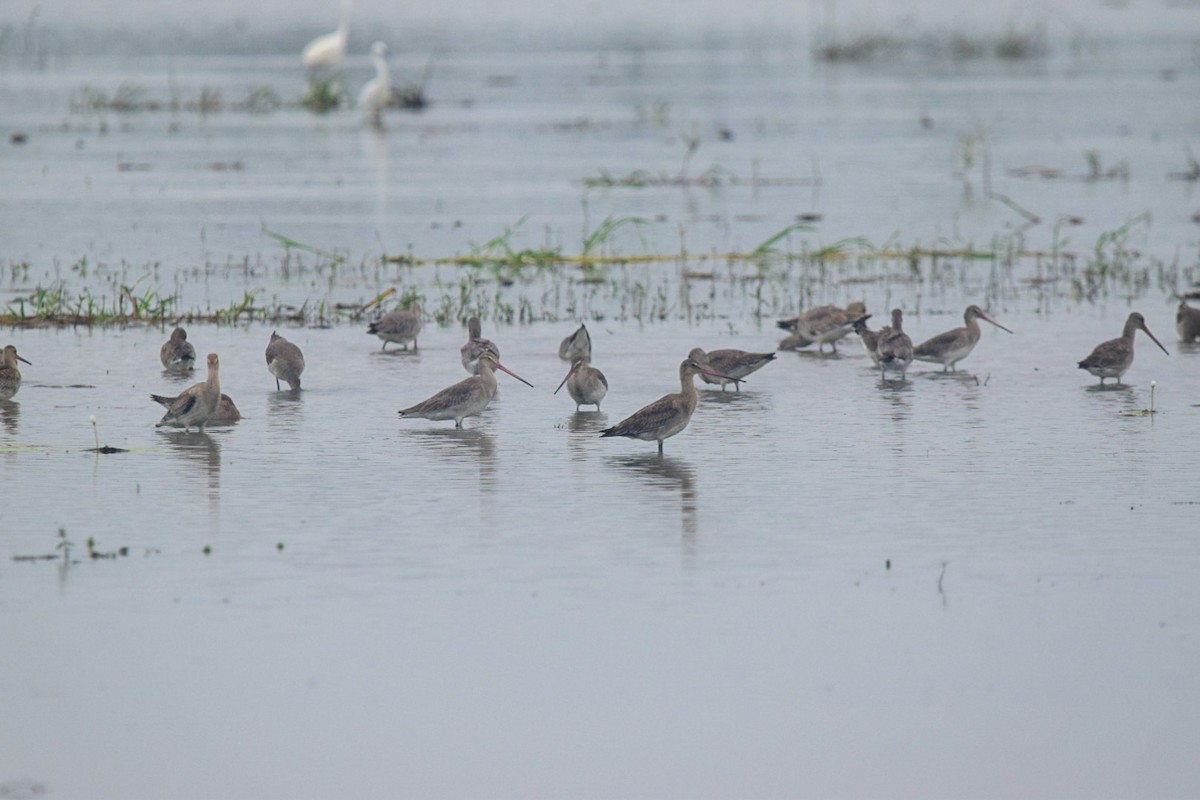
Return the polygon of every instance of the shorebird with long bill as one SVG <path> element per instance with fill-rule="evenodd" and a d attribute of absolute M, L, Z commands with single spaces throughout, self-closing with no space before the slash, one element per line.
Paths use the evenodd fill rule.
<path fill-rule="evenodd" d="M 579 357 L 591 358 L 591 340 L 585 324 L 581 324 L 574 332 L 563 339 L 559 346 L 558 353 L 561 359 L 572 362 Z"/>
<path fill-rule="evenodd" d="M 218 405 L 221 397 L 219 374 L 219 360 L 217 354 L 211 352 L 207 357 L 207 380 L 192 386 L 179 395 L 167 409 L 166 413 L 156 426 L 182 427 L 187 432 L 193 424 L 201 432 Z M 155 396 L 151 395 L 152 399 L 158 400 Z"/>
<path fill-rule="evenodd" d="M 238 422 L 243 418 L 238 409 L 229 395 L 222 393 L 215 409 L 206 421 L 205 425 L 226 425 Z M 168 409 L 174 404 L 180 400 L 180 396 L 170 397 L 151 394 L 151 399 Z"/>
<path fill-rule="evenodd" d="M 603 373 L 597 368 L 590 366 L 588 355 L 579 355 L 573 361 L 567 374 L 554 392 L 555 395 L 566 384 L 569 394 L 576 403 L 576 412 L 580 410 L 580 405 L 595 405 L 598 412 L 600 408 L 600 403 L 606 395 L 608 388 L 608 383 Z"/>
<path fill-rule="evenodd" d="M 737 379 L 718 373 L 690 357 L 681 362 L 679 368 L 680 392 L 668 394 L 641 409 L 615 425 L 600 432 L 601 437 L 624 437 L 657 442 L 659 455 L 663 454 L 663 442 L 686 428 L 695 410 L 698 400 L 698 394 L 693 381 L 695 375 L 704 374 L 733 381 Z"/>
<path fill-rule="evenodd" d="M 300 376 L 305 367 L 305 362 L 302 352 L 298 346 L 273 331 L 268 345 L 265 352 L 265 357 L 269 372 L 275 377 L 278 392 L 281 380 L 287 383 L 292 391 L 298 391 L 301 387 Z"/>
<path fill-rule="evenodd" d="M 943 371 L 956 371 L 956 364 L 970 354 L 980 339 L 982 331 L 977 320 L 981 319 L 1011 334 L 1012 331 L 989 317 L 979 306 L 972 304 L 965 309 L 964 317 L 965 327 L 956 328 L 937 335 L 915 347 L 913 351 L 913 358 L 920 361 L 943 364 Z"/>
<path fill-rule="evenodd" d="M 398 412 L 403 417 L 412 417 L 436 420 L 455 419 L 455 428 L 461 428 L 464 417 L 479 415 L 488 405 L 496 392 L 497 382 L 494 370 L 499 369 L 532 388 L 530 383 L 501 364 L 492 352 L 483 352 L 478 359 L 479 373 L 442 390 L 424 401 Z"/>
<path fill-rule="evenodd" d="M 877 349 L 880 331 L 873 331 L 868 327 L 865 319 L 860 319 L 855 322 L 852 329 L 858 334 L 865 350 L 875 366 L 878 367 L 879 363 L 879 357 Z"/>
<path fill-rule="evenodd" d="M 474 375 L 479 373 L 479 358 L 485 353 L 491 353 L 499 363 L 500 353 L 498 348 L 492 341 L 482 338 L 481 320 L 476 316 L 472 316 L 468 321 L 468 341 L 460 349 L 461 362 L 465 370 L 470 374 Z"/>
<path fill-rule="evenodd" d="M 1200 339 L 1200 310 L 1189 306 L 1182 300 L 1177 310 L 1176 321 L 1176 328 L 1181 341 L 1190 342 Z"/>
<path fill-rule="evenodd" d="M 747 376 L 763 367 L 776 358 L 775 353 L 757 353 L 734 349 L 721 349 L 707 352 L 697 346 L 690 351 L 688 357 L 708 367 L 712 371 L 728 377 L 715 377 L 702 371 L 698 375 L 707 384 L 719 384 L 724 392 L 728 383 L 734 383 L 736 390 L 740 392 L 740 382 Z"/>
<path fill-rule="evenodd" d="M 891 311 L 891 326 L 883 328 L 879 333 L 877 344 L 877 352 L 882 379 L 886 379 L 887 372 L 898 373 L 901 381 L 906 381 L 906 371 L 913 359 L 914 350 L 910 337 L 902 330 L 902 309 L 896 308 Z"/>
<path fill-rule="evenodd" d="M 172 332 L 168 340 L 160 347 L 160 361 L 165 369 L 177 372 L 185 372 L 193 369 L 196 358 L 196 353 L 193 345 L 187 341 L 187 331 L 178 325 Z"/>
<path fill-rule="evenodd" d="M 823 351 L 824 344 L 829 343 L 834 353 L 837 353 L 836 342 L 850 333 L 856 320 L 869 318 L 865 303 L 861 301 L 850 302 L 845 309 L 832 305 L 821 306 L 809 310 L 794 318 L 777 321 L 777 327 L 789 331 L 793 334 L 782 342 L 779 349 L 801 349 L 814 343 L 818 344 L 818 352 Z"/>
<path fill-rule="evenodd" d="M 409 350 L 408 343 L 411 342 L 413 351 L 418 348 L 417 338 L 422 326 L 422 309 L 419 302 L 414 301 L 405 309 L 393 311 L 385 315 L 378 320 L 369 324 L 367 334 L 375 335 L 383 341 L 382 350 L 386 351 L 387 343 L 395 343 L 401 345 L 405 350 Z"/>
<path fill-rule="evenodd" d="M 19 355 L 15 346 L 10 344 L 4 347 L 0 360 L 0 400 L 9 400 L 17 393 L 21 385 L 22 377 L 17 365 L 18 361 L 33 365 L 29 361 Z"/>
<path fill-rule="evenodd" d="M 1127 318 L 1121 337 L 1103 342 L 1099 345 L 1083 360 L 1077 366 L 1100 378 L 1100 385 L 1103 385 L 1106 378 L 1115 378 L 1119 386 L 1122 375 L 1132 366 L 1134 355 L 1134 340 L 1137 329 L 1144 331 L 1166 355 L 1170 354 L 1147 327 L 1143 315 L 1138 312 L 1131 312 Z"/>

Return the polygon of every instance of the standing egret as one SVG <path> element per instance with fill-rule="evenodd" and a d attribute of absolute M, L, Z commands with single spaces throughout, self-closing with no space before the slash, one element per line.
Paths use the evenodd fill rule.
<path fill-rule="evenodd" d="M 362 87 L 358 99 L 358 105 L 367 121 L 376 128 L 382 128 L 382 120 L 381 113 L 390 101 L 391 91 L 390 75 L 386 59 L 389 50 L 385 43 L 377 41 L 372 45 L 370 57 L 376 71 L 376 76 Z"/>
<path fill-rule="evenodd" d="M 306 68 L 315 69 L 333 67 L 340 63 L 346 51 L 348 36 L 350 0 L 341 0 L 339 25 L 335 31 L 316 37 L 305 46 L 302 52 L 303 63 Z"/>

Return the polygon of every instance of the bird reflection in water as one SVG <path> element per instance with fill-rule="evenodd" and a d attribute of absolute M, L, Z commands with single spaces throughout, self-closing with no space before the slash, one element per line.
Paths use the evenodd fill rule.
<path fill-rule="evenodd" d="M 270 421 L 292 425 L 298 421 L 302 414 L 304 406 L 300 401 L 302 397 L 302 389 L 290 389 L 271 393 L 268 396 L 267 414 Z"/>
<path fill-rule="evenodd" d="M 479 484 L 486 493 L 494 493 L 498 486 L 498 472 L 494 436 L 479 428 L 414 428 L 401 431 L 402 435 L 410 438 L 426 452 L 435 454 L 448 462 L 468 462 L 477 466 Z"/>
<path fill-rule="evenodd" d="M 182 432 L 160 432 L 169 448 L 189 462 L 201 466 L 206 477 L 210 495 L 214 502 L 219 499 L 221 460 L 221 447 L 218 439 L 205 432 Z"/>
<path fill-rule="evenodd" d="M 698 530 L 698 498 L 695 469 L 691 464 L 679 458 L 650 453 L 645 453 L 628 457 L 611 459 L 613 464 L 636 479 L 641 486 L 654 486 L 679 496 L 681 521 L 681 534 L 684 554 L 690 558 L 695 556 L 696 542 Z"/>
<path fill-rule="evenodd" d="M 20 403 L 10 400 L 2 400 L 0 403 L 0 424 L 2 424 L 6 432 L 13 435 L 17 435 L 20 412 Z"/>
<path fill-rule="evenodd" d="M 567 429 L 572 433 L 595 434 L 607 425 L 608 416 L 605 412 L 595 411 L 580 411 L 571 414 L 567 421 Z M 590 444 L 590 435 L 585 443 Z"/>

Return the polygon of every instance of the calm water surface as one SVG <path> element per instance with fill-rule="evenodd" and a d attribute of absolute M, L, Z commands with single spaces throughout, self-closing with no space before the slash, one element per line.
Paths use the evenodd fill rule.
<path fill-rule="evenodd" d="M 466 329 L 428 322 L 418 353 L 384 353 L 359 323 L 282 330 L 307 356 L 302 393 L 276 392 L 262 356 L 271 327 L 190 325 L 197 351 L 220 353 L 223 385 L 247 419 L 197 435 L 154 429 L 162 411 L 146 395 L 179 392 L 192 381 L 159 370 L 163 327 L 6 331 L 27 359 L 21 391 L 0 413 L 0 797 L 1188 797 L 1200 794 L 1192 734 L 1200 706 L 1200 597 L 1195 456 L 1200 405 L 1200 349 L 1174 341 L 1175 294 L 1195 279 L 1194 185 L 1168 180 L 1196 126 L 1197 72 L 1187 42 L 1159 31 L 1074 55 L 1064 47 L 1036 65 L 817 69 L 806 49 L 738 40 L 655 50 L 597 41 L 587 49 L 459 48 L 439 55 L 434 107 L 421 116 L 395 116 L 383 137 L 360 130 L 353 115 L 142 114 L 101 119 L 69 110 L 80 85 L 220 86 L 230 100 L 265 82 L 292 96 L 302 90 L 293 55 L 187 53 L 142 58 L 99 53 L 3 74 L 2 305 L 54 281 L 100 295 L 123 283 L 180 293 L 182 307 L 223 308 L 254 288 L 275 303 L 361 302 L 390 287 L 419 292 L 433 305 L 457 292 L 463 274 L 451 267 L 375 268 L 381 252 L 437 257 L 466 252 L 529 215 L 513 242 L 578 252 L 583 234 L 608 215 L 646 217 L 607 246 L 621 253 L 749 250 L 808 210 L 824 215 L 818 229 L 789 239 L 792 250 L 858 235 L 879 243 L 967 246 L 1008 238 L 1048 247 L 1060 213 L 1084 218 L 1059 230 L 1085 258 L 1101 235 L 1148 211 L 1127 242 L 1167 265 L 1108 285 L 1092 303 L 1072 295 L 1070 269 L 1037 286 L 1032 261 L 1010 270 L 970 261 L 910 275 L 905 264 L 849 264 L 838 274 L 773 265 L 760 293 L 733 268 L 689 281 L 681 264 L 616 267 L 596 286 L 564 270 L 508 285 L 481 284 L 486 334 L 533 390 L 503 376 L 492 407 L 463 426 L 399 418 L 395 412 L 464 377 L 457 355 Z M 838 357 L 782 352 L 738 393 L 705 387 L 693 423 L 657 456 L 652 443 L 597 438 L 597 432 L 678 386 L 677 365 L 691 347 L 773 350 L 781 337 L 772 322 L 804 304 L 863 298 L 879 320 L 897 304 L 915 341 L 960 324 L 962 308 L 978 301 L 1015 334 L 989 329 L 957 375 L 915 365 L 907 383 L 881 382 L 856 341 L 844 341 Z M 822 177 L 821 187 L 584 191 L 584 175 L 679 170 L 685 133 L 701 137 L 692 173 L 718 162 L 740 174 Z M 1172 352 L 1166 357 L 1141 334 L 1127 386 L 1101 389 L 1074 365 L 1137 309 Z M 601 412 L 573 413 L 556 349 L 586 315 L 598 365 L 612 385 Z M 1094 148 L 1132 167 L 1129 181 L 1028 181 L 1004 170 L 1035 162 L 1085 171 L 1081 152 Z M 986 199 L 983 173 L 956 174 L 955 155 L 981 127 L 991 137 L 991 186 L 1047 219 L 1022 233 L 1011 207 Z M 263 226 L 350 257 L 338 271 L 305 253 L 286 262 Z M 526 302 L 536 323 L 497 323 L 500 306 Z M 68 560 L 12 560 L 56 551 L 60 528 L 72 545 Z M 427 54 L 400 47 L 395 66 L 419 72 Z M 660 311 L 633 312 L 637 284 Z M 100 442 L 130 452 L 94 455 L 93 415 Z M 23 149 L 6 143 L 15 128 L 30 133 Z M 666 122 L 645 110 L 668 103 Z"/>

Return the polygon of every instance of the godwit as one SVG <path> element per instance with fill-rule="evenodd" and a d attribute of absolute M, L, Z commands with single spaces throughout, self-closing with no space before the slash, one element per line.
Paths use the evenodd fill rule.
<path fill-rule="evenodd" d="M 558 352 L 561 359 L 573 362 L 577 358 L 582 357 L 591 358 L 591 340 L 585 324 L 581 324 L 579 328 L 571 334 L 563 339 L 560 344 Z"/>
<path fill-rule="evenodd" d="M 201 432 L 218 405 L 221 396 L 219 376 L 219 360 L 217 354 L 211 352 L 207 357 L 208 376 L 206 381 L 193 385 L 175 398 L 156 427 L 168 426 L 181 427 L 186 431 L 194 424 Z"/>
<path fill-rule="evenodd" d="M 853 329 L 859 336 L 864 348 L 875 366 L 879 366 L 879 356 L 877 350 L 878 340 L 880 333 L 876 331 L 871 331 L 868 327 L 865 319 L 859 319 L 854 324 Z"/>
<path fill-rule="evenodd" d="M 302 60 L 305 68 L 314 69 L 336 66 L 344 57 L 348 37 L 350 0 L 342 0 L 340 11 L 339 25 L 335 31 L 314 38 L 305 46 L 302 52 Z"/>
<path fill-rule="evenodd" d="M 381 349 L 385 351 L 387 343 L 398 343 L 408 350 L 408 342 L 412 342 L 412 349 L 418 349 L 417 337 L 421 329 L 421 322 L 422 310 L 419 302 L 413 301 L 407 309 L 390 312 L 368 326 L 368 334 L 376 335 L 384 342 Z"/>
<path fill-rule="evenodd" d="M 906 371 L 913 359 L 913 346 L 910 338 L 902 331 L 902 309 L 896 308 L 891 311 L 891 326 L 883 329 L 879 333 L 877 345 L 877 351 L 881 373 L 881 378 L 885 378 L 887 372 L 898 372 L 902 381 L 906 380 Z"/>
<path fill-rule="evenodd" d="M 728 377 L 717 377 L 701 372 L 700 377 L 706 384 L 720 384 L 724 392 L 727 383 L 733 382 L 736 390 L 740 391 L 740 380 L 761 368 L 776 357 L 774 353 L 756 353 L 733 349 L 722 349 L 706 352 L 702 348 L 696 347 L 691 350 L 688 357 L 706 366 L 712 371 Z"/>
<path fill-rule="evenodd" d="M 1176 327 L 1180 339 L 1185 342 L 1190 342 L 1200 338 L 1200 309 L 1194 309 L 1181 300 L 1176 318 Z"/>
<path fill-rule="evenodd" d="M 390 74 L 387 62 L 388 49 L 385 43 L 378 41 L 372 45 L 370 57 L 376 71 L 376 76 L 363 86 L 358 97 L 358 106 L 361 110 L 365 120 L 375 128 L 382 128 L 382 112 L 390 100 L 391 96 Z"/>
<path fill-rule="evenodd" d="M 305 367 L 304 357 L 299 347 L 273 331 L 268 345 L 265 352 L 266 361 L 269 372 L 276 378 L 277 392 L 280 388 L 280 380 L 286 382 L 292 391 L 300 390 L 301 386 L 300 376 Z"/>
<path fill-rule="evenodd" d="M 207 425 L 222 425 L 235 423 L 241 420 L 242 416 L 231 398 L 226 394 L 221 394 L 216 408 L 206 421 Z M 151 399 L 168 409 L 181 398 L 180 396 L 169 397 L 150 394 Z"/>
<path fill-rule="evenodd" d="M 666 395 L 641 409 L 619 423 L 600 432 L 601 437 L 619 436 L 657 442 L 659 455 L 663 453 L 663 441 L 681 432 L 688 424 L 698 402 L 698 395 L 693 379 L 697 373 L 730 380 L 736 379 L 715 372 L 696 360 L 690 357 L 681 362 L 679 369 L 681 388 L 680 392 Z"/>
<path fill-rule="evenodd" d="M 160 349 L 160 360 L 164 368 L 174 371 L 189 371 L 193 369 L 196 355 L 193 345 L 187 341 L 187 334 L 184 328 L 176 326 L 172 332 L 168 341 L 164 343 Z"/>
<path fill-rule="evenodd" d="M 797 317 L 776 322 L 778 327 L 792 332 L 793 336 L 781 343 L 780 349 L 799 349 L 816 342 L 820 351 L 825 343 L 831 344 L 832 349 L 836 353 L 836 342 L 851 331 L 856 320 L 868 318 L 865 303 L 855 300 L 844 309 L 831 305 L 821 306 L 807 311 Z"/>
<path fill-rule="evenodd" d="M 580 411 L 580 406 L 586 404 L 594 404 L 599 412 L 601 402 L 607 393 L 608 385 L 606 378 L 600 370 L 590 366 L 588 355 L 580 355 L 575 358 L 569 371 L 554 393 L 555 395 L 565 383 L 569 394 L 576 403 L 576 411 Z"/>
<path fill-rule="evenodd" d="M 913 348 L 913 359 L 927 362 L 943 364 L 943 371 L 956 371 L 956 363 L 971 353 L 981 337 L 981 329 L 977 321 L 981 319 L 1011 334 L 1013 332 L 989 317 L 979 306 L 971 304 L 964 312 L 965 327 L 956 328 L 937 335 Z"/>
<path fill-rule="evenodd" d="M 22 378 L 17 365 L 17 360 L 32 365 L 29 361 L 18 355 L 16 347 L 10 344 L 4 347 L 2 357 L 0 357 L 0 400 L 7 400 L 12 398 L 19 390 Z"/>
<path fill-rule="evenodd" d="M 1121 337 L 1104 342 L 1097 346 L 1088 357 L 1078 363 L 1078 367 L 1100 378 L 1100 384 L 1103 385 L 1105 378 L 1114 377 L 1119 385 L 1121 377 L 1130 367 L 1133 361 L 1134 353 L 1133 345 L 1136 331 L 1141 328 L 1168 356 L 1168 351 L 1147 327 L 1143 315 L 1137 312 L 1133 312 L 1127 317 Z"/>
<path fill-rule="evenodd" d="M 442 390 L 425 401 L 398 412 L 402 417 L 414 417 L 436 420 L 455 419 L 455 428 L 462 428 L 462 422 L 465 417 L 478 415 L 486 408 L 496 391 L 497 381 L 493 369 L 499 369 L 531 387 L 532 385 L 502 365 L 492 352 L 483 352 L 478 359 L 479 373 Z"/>
<path fill-rule="evenodd" d="M 471 375 L 479 374 L 479 357 L 486 352 L 491 353 L 498 363 L 500 356 L 498 348 L 494 343 L 481 337 L 481 323 L 478 317 L 473 316 L 468 320 L 469 336 L 467 343 L 460 349 L 461 360 L 464 368 Z"/>

